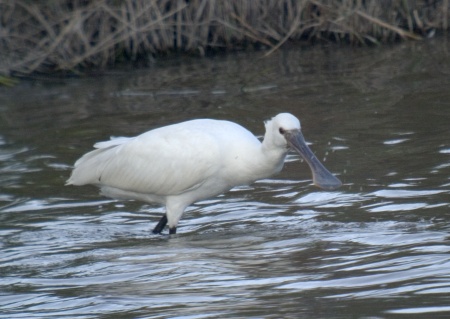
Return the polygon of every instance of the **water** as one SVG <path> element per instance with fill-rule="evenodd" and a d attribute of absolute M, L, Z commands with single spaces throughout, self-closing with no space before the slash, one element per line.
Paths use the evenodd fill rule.
<path fill-rule="evenodd" d="M 391 47 L 351 49 L 333 46 L 309 49 L 289 48 L 262 60 L 260 53 L 244 53 L 204 59 L 171 59 L 156 62 L 151 68 L 136 70 L 123 69 L 82 79 L 48 80 L 23 84 L 13 89 L 0 88 L 0 318 L 417 318 L 448 318 L 450 314 L 450 250 L 448 217 L 450 209 L 450 79 L 449 46 L 443 38 L 432 41 L 401 44 Z M 237 121 L 260 137 L 264 131 L 262 121 L 282 111 L 290 112 L 301 118 L 304 136 L 323 163 L 345 183 L 338 191 L 325 192 L 313 187 L 306 164 L 293 154 L 280 175 L 193 205 L 183 217 L 176 236 L 157 236 L 150 232 L 162 213 L 162 208 L 135 202 L 120 202 L 101 197 L 95 187 L 63 187 L 74 161 L 97 141 L 108 139 L 110 135 L 131 136 L 155 127 L 198 117 L 211 117 Z"/>

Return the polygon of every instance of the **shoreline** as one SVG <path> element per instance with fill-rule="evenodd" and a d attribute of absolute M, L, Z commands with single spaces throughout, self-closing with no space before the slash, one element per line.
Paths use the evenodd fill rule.
<path fill-rule="evenodd" d="M 433 36 L 435 32 L 447 32 L 449 22 L 449 0 L 436 1 L 432 4 L 426 1 L 385 1 L 383 6 L 376 0 L 359 1 L 347 0 L 338 1 L 314 0 L 302 0 L 295 2 L 286 0 L 248 1 L 227 0 L 223 1 L 203 0 L 187 1 L 103 0 L 94 2 L 61 0 L 46 0 L 38 4 L 25 0 L 0 0 L 0 21 L 2 21 L 0 37 L 0 84 L 4 78 L 28 76 L 32 74 L 57 74 L 76 75 L 88 69 L 105 69 L 124 62 L 145 63 L 156 57 L 167 56 L 173 53 L 197 56 L 251 49 L 264 50 L 264 55 L 270 55 L 288 42 L 304 44 L 335 42 L 356 46 L 365 45 L 378 45 L 406 40 L 418 40 Z"/>

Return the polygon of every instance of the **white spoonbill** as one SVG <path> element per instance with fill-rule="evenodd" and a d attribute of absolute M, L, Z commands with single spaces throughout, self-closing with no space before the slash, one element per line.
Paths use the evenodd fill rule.
<path fill-rule="evenodd" d="M 288 113 L 281 113 L 265 123 L 266 131 L 262 144 L 250 131 L 235 123 L 223 120 L 201 119 L 188 121 L 151 130 L 136 137 L 126 138 L 118 138 L 94 144 L 96 149 L 86 154 L 76 161 L 73 172 L 67 182 L 68 185 L 81 185 L 92 184 L 100 187 L 103 195 L 118 199 L 129 199 L 165 205 L 166 211 L 152 232 L 160 234 L 168 223 L 170 234 L 175 234 L 178 223 L 185 209 L 194 202 L 215 196 L 239 185 L 247 185 L 257 180 L 269 177 L 281 171 L 289 148 L 293 149 L 301 155 L 311 168 L 314 185 L 330 191 L 341 186 L 341 182 L 322 165 L 306 144 L 302 134 L 299 119 Z"/>

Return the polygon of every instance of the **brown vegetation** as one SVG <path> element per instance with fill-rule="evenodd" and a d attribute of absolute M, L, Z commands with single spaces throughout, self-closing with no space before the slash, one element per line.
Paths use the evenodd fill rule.
<path fill-rule="evenodd" d="M 0 75 L 18 74 L 22 75 L 34 72 L 75 71 L 87 67 L 103 67 L 121 60 L 135 60 L 146 56 L 174 51 L 189 52 L 202 55 L 208 50 L 223 49 L 237 49 L 251 45 L 266 46 L 268 55 L 288 40 L 322 40 L 341 41 L 358 44 L 388 42 L 403 38 L 418 39 L 436 30 L 447 30 L 449 21 L 449 0 L 264 0 L 258 1 L 240 0 L 79 0 L 0 0 Z"/>

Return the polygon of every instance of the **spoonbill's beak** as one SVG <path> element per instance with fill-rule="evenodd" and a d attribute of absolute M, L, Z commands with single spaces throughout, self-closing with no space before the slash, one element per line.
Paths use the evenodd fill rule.
<path fill-rule="evenodd" d="M 299 130 L 288 130 L 290 131 L 285 131 L 284 135 L 288 143 L 288 145 L 298 152 L 307 163 L 312 171 L 313 179 L 313 183 L 317 186 L 323 189 L 328 190 L 333 190 L 338 188 L 342 185 L 341 181 L 326 169 L 313 153 L 306 143 L 302 134 Z"/>

